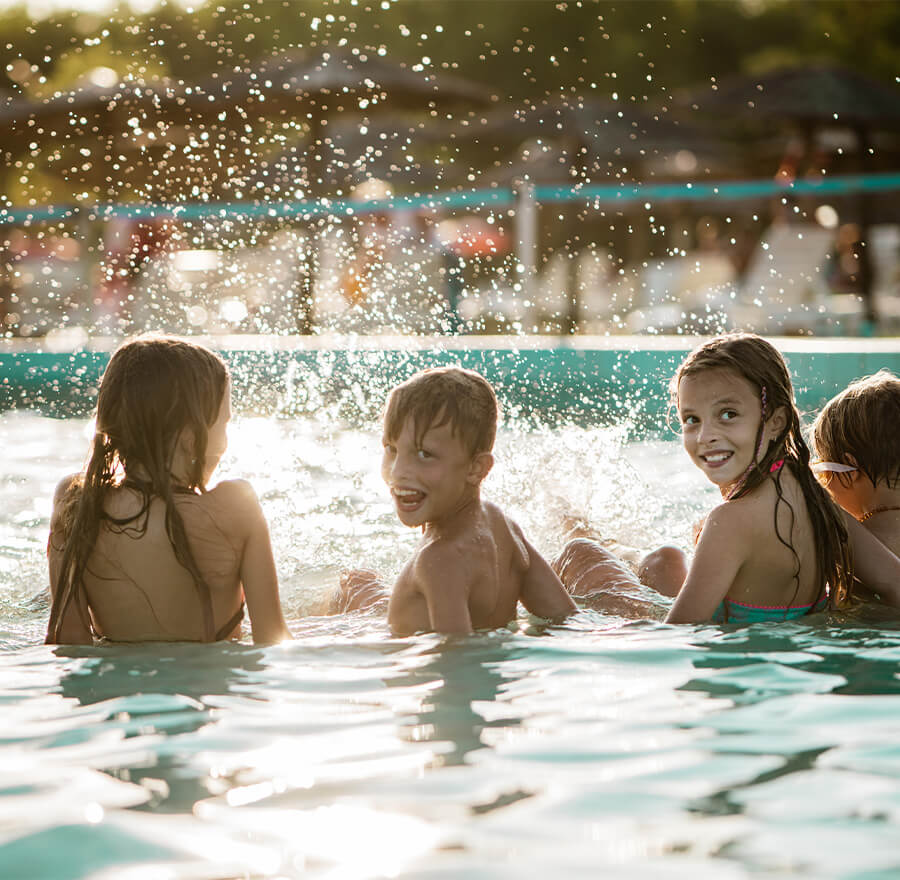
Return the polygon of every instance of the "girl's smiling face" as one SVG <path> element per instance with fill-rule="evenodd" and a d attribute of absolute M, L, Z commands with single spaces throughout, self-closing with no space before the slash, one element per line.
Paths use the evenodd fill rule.
<path fill-rule="evenodd" d="M 755 386 L 728 368 L 713 368 L 684 376 L 678 384 L 678 408 L 684 447 L 694 463 L 723 493 L 740 480 L 756 459 L 762 457 L 783 426 L 783 417 L 777 412 L 764 424 L 762 436 L 758 438 L 761 416 L 761 396 Z"/>

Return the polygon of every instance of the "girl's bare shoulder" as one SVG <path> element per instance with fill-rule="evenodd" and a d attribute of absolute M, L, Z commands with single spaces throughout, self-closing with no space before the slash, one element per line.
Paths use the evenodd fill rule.
<path fill-rule="evenodd" d="M 54 496 L 54 505 L 62 502 L 70 493 L 74 491 L 81 485 L 82 477 L 81 473 L 73 473 L 65 476 L 59 481 L 55 489 Z"/>
<path fill-rule="evenodd" d="M 61 526 L 77 497 L 78 492 L 82 483 L 82 477 L 80 473 L 66 475 L 60 480 L 55 489 L 52 505 L 51 524 L 51 531 L 55 531 Z"/>
<path fill-rule="evenodd" d="M 738 536 L 748 537 L 757 531 L 771 525 L 773 510 L 773 501 L 766 497 L 766 492 L 756 491 L 741 498 L 725 501 L 714 508 L 708 515 L 704 523 L 704 532 L 712 529 L 721 534 L 726 532 Z"/>
<path fill-rule="evenodd" d="M 222 481 L 204 494 L 197 496 L 191 496 L 191 500 L 211 511 L 216 511 L 218 516 L 226 517 L 230 520 L 252 527 L 264 519 L 258 496 L 250 483 L 242 479 L 230 479 Z"/>
<path fill-rule="evenodd" d="M 220 482 L 206 492 L 207 497 L 228 502 L 258 504 L 258 498 L 252 486 L 246 479 L 228 479 Z"/>

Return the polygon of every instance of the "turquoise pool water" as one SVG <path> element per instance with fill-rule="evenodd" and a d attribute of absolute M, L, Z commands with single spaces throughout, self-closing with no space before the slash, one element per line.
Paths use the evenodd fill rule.
<path fill-rule="evenodd" d="M 44 549 L 53 486 L 61 474 L 79 465 L 89 424 L 10 412 L 0 415 L 0 709 L 0 878 L 27 878 L 513 878 L 553 876 L 635 878 L 896 878 L 900 872 L 900 625 L 887 612 L 843 620 L 823 615 L 798 625 L 672 627 L 583 611 L 564 627 L 543 627 L 524 617 L 508 629 L 459 639 L 391 638 L 379 617 L 312 618 L 306 614 L 343 565 L 362 564 L 393 572 L 417 538 L 397 525 L 378 477 L 379 437 L 373 430 L 337 426 L 333 420 L 237 420 L 223 470 L 252 478 L 269 516 L 294 643 L 261 649 L 245 644 L 49 648 L 40 644 L 46 619 Z M 579 516 L 627 545 L 687 540 L 691 520 L 715 499 L 673 442 L 624 443 L 625 432 L 559 427 L 542 433 L 503 429 L 485 494 L 508 506 L 545 552 L 557 550 L 565 516 Z"/>

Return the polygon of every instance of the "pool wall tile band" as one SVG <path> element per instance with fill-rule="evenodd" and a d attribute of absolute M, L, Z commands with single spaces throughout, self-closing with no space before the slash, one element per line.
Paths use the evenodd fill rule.
<path fill-rule="evenodd" d="M 533 337 L 375 338 L 231 337 L 197 340 L 222 353 L 233 371 L 236 410 L 298 415 L 334 404 L 349 417 L 373 417 L 379 412 L 388 389 L 416 371 L 431 366 L 456 364 L 479 371 L 494 384 L 507 416 L 554 420 L 562 418 L 591 423 L 632 421 L 642 427 L 664 427 L 668 396 L 668 383 L 681 359 L 702 340 L 682 337 L 575 337 L 568 339 Z M 53 415 L 87 415 L 94 405 L 98 383 L 116 340 L 94 340 L 90 348 L 74 351 L 40 350 L 34 342 L 14 341 L 0 345 L 0 407 L 35 409 Z M 789 363 L 800 410 L 813 411 L 853 380 L 886 367 L 900 374 L 900 339 L 817 339 L 772 338 Z"/>

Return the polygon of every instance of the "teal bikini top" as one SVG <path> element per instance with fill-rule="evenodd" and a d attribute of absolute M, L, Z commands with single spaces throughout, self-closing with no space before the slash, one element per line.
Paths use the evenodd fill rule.
<path fill-rule="evenodd" d="M 737 623 L 780 622 L 797 619 L 811 613 L 823 611 L 827 606 L 827 596 L 822 596 L 818 601 L 810 605 L 794 606 L 756 606 L 738 602 L 726 598 L 717 608 L 712 618 L 713 623 Z"/>

